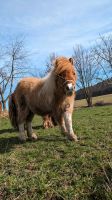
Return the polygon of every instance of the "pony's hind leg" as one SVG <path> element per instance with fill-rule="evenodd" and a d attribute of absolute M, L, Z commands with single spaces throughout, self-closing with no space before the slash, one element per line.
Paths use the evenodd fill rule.
<path fill-rule="evenodd" d="M 24 127 L 24 123 L 22 123 L 18 125 L 19 131 L 19 135 L 18 136 L 20 140 L 20 141 L 25 142 L 26 140 L 25 132 Z"/>
<path fill-rule="evenodd" d="M 26 123 L 27 135 L 30 140 L 37 140 L 37 136 L 34 132 L 33 134 L 32 126 L 32 123 L 31 123 L 34 116 L 34 115 L 30 110 L 26 120 Z"/>
<path fill-rule="evenodd" d="M 67 130 L 65 124 L 64 117 L 62 115 L 58 120 L 58 122 L 60 126 L 62 134 L 65 136 L 67 135 Z"/>
<path fill-rule="evenodd" d="M 32 127 L 32 126 L 31 122 L 26 122 L 27 135 L 30 140 L 37 140 L 37 136 L 34 132 L 33 134 Z"/>
<path fill-rule="evenodd" d="M 47 129 L 48 128 L 52 128 L 54 126 L 53 123 L 52 119 L 50 115 L 45 115 L 43 118 L 43 128 Z"/>

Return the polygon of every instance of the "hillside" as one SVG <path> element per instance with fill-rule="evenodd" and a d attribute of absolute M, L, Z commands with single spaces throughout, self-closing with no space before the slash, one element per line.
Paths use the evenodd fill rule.
<path fill-rule="evenodd" d="M 105 80 L 96 84 L 95 85 L 91 87 L 91 89 L 93 92 L 92 96 L 94 97 L 108 94 L 112 94 L 112 77 L 111 79 Z M 77 90 L 76 93 L 76 98 L 77 100 L 82 99 L 84 99 L 85 98 L 83 89 L 79 89 L 81 90 Z"/>
<path fill-rule="evenodd" d="M 92 100 L 93 106 L 97 106 L 100 105 L 98 106 L 108 105 L 112 105 L 112 94 L 106 94 L 108 95 L 104 95 L 93 97 Z M 87 107 L 87 103 L 86 99 L 78 99 L 80 100 L 75 100 L 75 105 L 73 105 L 77 108 L 83 107 Z"/>

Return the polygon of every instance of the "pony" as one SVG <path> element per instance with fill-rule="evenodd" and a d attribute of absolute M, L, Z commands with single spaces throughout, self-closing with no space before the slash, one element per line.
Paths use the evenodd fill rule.
<path fill-rule="evenodd" d="M 37 136 L 32 130 L 32 120 L 35 114 L 42 116 L 42 117 L 48 115 L 54 118 L 60 127 L 63 134 L 70 140 L 77 141 L 77 137 L 73 130 L 72 125 L 72 115 L 74 106 L 75 92 L 76 79 L 77 79 L 76 71 L 74 67 L 73 59 L 64 57 L 57 57 L 54 62 L 52 70 L 50 71 L 48 75 L 42 78 L 38 78 L 30 77 L 24 78 L 18 83 L 16 88 L 14 92 L 10 97 L 9 102 L 9 117 L 12 125 L 16 128 L 18 128 L 19 132 L 18 136 L 21 141 L 26 141 L 25 128 L 26 126 L 27 135 L 30 140 L 37 140 Z"/>

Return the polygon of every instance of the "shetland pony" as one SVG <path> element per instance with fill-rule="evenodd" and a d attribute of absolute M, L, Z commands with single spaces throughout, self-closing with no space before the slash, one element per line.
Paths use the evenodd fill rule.
<path fill-rule="evenodd" d="M 18 127 L 19 133 L 19 137 L 21 141 L 25 141 L 26 140 L 25 131 L 24 127 L 26 126 L 28 139 L 34 140 L 38 139 L 36 134 L 32 132 L 32 127 L 31 123 L 35 113 L 36 114 L 43 116 L 48 115 L 53 116 L 61 128 L 62 132 L 71 140 L 77 141 L 77 137 L 74 133 L 72 126 L 72 115 L 74 104 L 75 92 L 74 87 L 75 89 L 76 79 L 76 71 L 75 71 L 72 58 L 67 59 L 66 57 L 58 57 L 55 61 L 53 68 L 49 74 L 45 77 L 43 78 L 23 78 L 18 84 L 14 92 L 11 96 L 9 100 L 9 114 L 10 120 L 12 124 L 14 127 Z"/>

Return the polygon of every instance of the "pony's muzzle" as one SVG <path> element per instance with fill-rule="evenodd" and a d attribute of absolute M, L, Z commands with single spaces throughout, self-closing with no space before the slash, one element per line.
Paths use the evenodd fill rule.
<path fill-rule="evenodd" d="M 66 89 L 67 95 L 72 95 L 73 93 L 74 88 L 72 83 L 68 83 L 66 86 Z"/>

